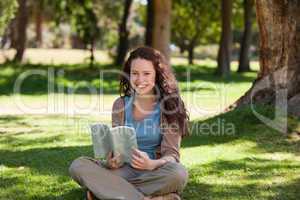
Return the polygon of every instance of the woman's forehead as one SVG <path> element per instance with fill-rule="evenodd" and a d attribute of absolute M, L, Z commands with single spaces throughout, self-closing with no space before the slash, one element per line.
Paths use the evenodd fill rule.
<path fill-rule="evenodd" d="M 131 70 L 140 71 L 154 71 L 154 67 L 151 61 L 145 59 L 137 58 L 138 59 L 134 59 L 131 63 Z"/>

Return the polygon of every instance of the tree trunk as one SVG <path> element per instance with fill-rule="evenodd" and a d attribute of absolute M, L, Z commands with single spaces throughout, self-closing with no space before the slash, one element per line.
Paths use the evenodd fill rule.
<path fill-rule="evenodd" d="M 10 44 L 10 48 L 16 49 L 17 47 L 17 20 L 15 17 L 11 22 L 10 26 L 9 27 L 9 34 Z"/>
<path fill-rule="evenodd" d="M 77 35 L 73 34 L 72 36 L 71 34 L 71 45 L 72 49 L 86 49 L 86 45 L 81 38 Z"/>
<path fill-rule="evenodd" d="M 257 77 L 249 91 L 236 102 L 231 108 L 254 103 L 261 103 L 274 105 L 280 105 L 281 109 L 287 108 L 290 113 L 300 116 L 300 33 L 300 4 L 298 0 L 281 1 L 275 0 L 256 0 L 256 9 L 260 38 L 260 70 Z"/>
<path fill-rule="evenodd" d="M 91 39 L 91 43 L 89 51 L 90 49 L 90 62 L 89 67 L 92 68 L 94 67 L 94 59 L 95 61 L 94 52 L 95 45 L 94 47 L 95 41 L 92 37 Z"/>
<path fill-rule="evenodd" d="M 169 47 L 170 41 L 170 32 L 171 12 L 171 0 L 153 0 L 154 10 L 153 15 L 154 13 L 154 21 L 153 32 L 152 43 L 152 47 L 160 51 L 166 58 L 168 61 L 170 58 L 170 51 Z"/>
<path fill-rule="evenodd" d="M 129 23 L 130 19 L 129 21 L 131 10 L 132 4 L 132 0 L 126 0 L 125 3 L 124 7 L 124 11 L 122 21 L 120 25 L 119 26 L 119 41 L 115 63 L 116 65 L 120 65 L 123 64 L 127 52 L 129 47 L 129 43 L 128 39 L 129 35 L 129 28 L 128 30 Z"/>
<path fill-rule="evenodd" d="M 153 12 L 154 8 L 153 10 L 153 0 L 147 0 L 148 4 L 147 2 L 147 20 L 145 36 L 145 45 L 148 46 L 152 46 L 152 42 L 153 28 L 154 19 Z"/>
<path fill-rule="evenodd" d="M 244 0 L 244 30 L 243 37 L 241 43 L 241 49 L 239 57 L 239 61 L 238 72 L 246 72 L 250 71 L 249 51 L 251 43 L 251 36 L 252 30 L 251 32 L 252 24 L 252 12 L 253 0 Z"/>
<path fill-rule="evenodd" d="M 188 51 L 188 62 L 191 66 L 193 64 L 194 54 L 194 49 L 195 47 L 192 43 L 190 46 L 189 44 Z"/>
<path fill-rule="evenodd" d="M 42 7 L 41 3 L 37 3 L 35 6 L 35 23 L 36 39 L 36 47 L 40 48 L 42 47 L 43 37 L 42 39 L 43 21 L 43 5 Z"/>
<path fill-rule="evenodd" d="M 28 20 L 27 5 L 27 0 L 18 0 L 19 8 L 18 6 L 17 23 L 17 33 L 16 54 L 14 58 L 14 61 L 21 62 L 25 51 L 27 34 L 26 33 L 26 29 Z"/>
<path fill-rule="evenodd" d="M 186 49 L 185 45 L 180 45 L 180 43 L 178 47 L 179 47 L 180 54 L 183 54 L 184 53 Z"/>
<path fill-rule="evenodd" d="M 231 25 L 232 7 L 232 0 L 222 0 L 222 30 L 220 44 L 217 61 L 218 63 L 218 67 L 216 73 L 219 75 L 224 76 L 228 76 L 230 72 L 231 51 L 232 35 Z"/>

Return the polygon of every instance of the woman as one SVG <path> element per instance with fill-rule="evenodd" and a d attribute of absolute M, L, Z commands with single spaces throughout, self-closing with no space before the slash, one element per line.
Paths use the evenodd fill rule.
<path fill-rule="evenodd" d="M 130 55 L 124 65 L 123 72 L 120 82 L 120 92 L 121 96 L 113 103 L 112 114 L 112 126 L 118 126 L 123 125 L 135 128 L 137 135 L 138 149 L 134 149 L 131 163 L 121 165 L 119 155 L 113 155 L 110 153 L 107 158 L 107 166 L 104 166 L 91 158 L 82 157 L 74 160 L 70 167 L 70 173 L 73 179 L 82 186 L 88 189 L 87 196 L 89 200 L 96 196 L 99 199 L 154 200 L 180 199 L 179 194 L 183 189 L 187 183 L 188 175 L 187 171 L 180 162 L 179 150 L 182 137 L 188 135 L 188 116 L 183 102 L 179 94 L 176 79 L 171 69 L 160 52 L 148 47 L 139 47 L 130 53 Z"/>

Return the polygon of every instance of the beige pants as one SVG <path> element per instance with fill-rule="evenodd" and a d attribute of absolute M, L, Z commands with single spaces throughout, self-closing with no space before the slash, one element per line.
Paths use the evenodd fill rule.
<path fill-rule="evenodd" d="M 118 169 L 108 169 L 97 163 L 94 159 L 87 157 L 80 157 L 73 161 L 69 169 L 71 177 L 84 188 L 88 188 L 96 197 L 102 200 L 106 199 L 139 200 L 143 199 L 146 196 L 154 196 L 161 195 L 173 192 L 181 193 L 187 182 L 188 176 L 187 171 L 183 165 L 179 163 L 173 163 L 169 162 L 159 168 L 152 171 L 140 170 L 135 169 L 127 164 Z"/>

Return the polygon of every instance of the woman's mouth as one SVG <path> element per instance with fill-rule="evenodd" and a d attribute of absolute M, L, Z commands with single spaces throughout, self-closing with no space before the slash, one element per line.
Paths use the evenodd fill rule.
<path fill-rule="evenodd" d="M 137 85 L 137 88 L 142 89 L 146 88 L 148 86 L 144 85 Z"/>

